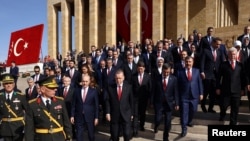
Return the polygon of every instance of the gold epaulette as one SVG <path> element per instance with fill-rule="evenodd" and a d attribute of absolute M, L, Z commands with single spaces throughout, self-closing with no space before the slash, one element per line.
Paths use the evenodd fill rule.
<path fill-rule="evenodd" d="M 19 92 L 15 92 L 20 95 L 24 95 L 26 94 Z"/>
<path fill-rule="evenodd" d="M 36 98 L 29 100 L 29 103 L 31 103 L 37 100 L 37 98 Z"/>
<path fill-rule="evenodd" d="M 62 100 L 64 100 L 64 98 L 63 97 L 55 96 L 55 98 Z"/>

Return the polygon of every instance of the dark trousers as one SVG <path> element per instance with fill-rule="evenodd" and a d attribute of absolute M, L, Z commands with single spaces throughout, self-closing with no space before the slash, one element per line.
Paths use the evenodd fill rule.
<path fill-rule="evenodd" d="M 157 127 L 159 126 L 163 115 L 164 115 L 164 125 L 163 140 L 164 141 L 168 140 L 170 129 L 171 131 L 171 124 L 172 110 L 168 107 L 167 103 L 162 103 L 164 104 L 160 107 L 157 107 L 155 110 L 155 126 Z"/>
<path fill-rule="evenodd" d="M 221 98 L 220 107 L 221 111 L 220 112 L 220 116 L 223 120 L 224 119 L 226 115 L 226 111 L 229 106 L 231 107 L 230 116 L 230 125 L 236 125 L 237 123 L 238 114 L 239 110 L 240 100 L 240 95 L 239 93 L 239 97 L 226 96 L 222 96 Z"/>
<path fill-rule="evenodd" d="M 144 127 L 146 118 L 146 114 L 147 104 L 148 100 L 146 99 L 139 99 L 138 109 L 139 111 L 138 110 L 139 116 L 140 126 L 141 128 Z"/>
<path fill-rule="evenodd" d="M 12 136 L 3 136 L 4 141 L 23 141 L 24 135 L 25 134 L 18 134 L 20 135 Z"/>
<path fill-rule="evenodd" d="M 204 80 L 203 81 L 204 90 L 203 99 L 201 101 L 201 106 L 204 106 L 205 107 L 206 102 L 208 95 L 209 97 L 209 106 L 208 110 L 213 110 L 214 104 L 215 104 L 216 96 L 216 80 L 210 79 L 206 79 Z"/>
<path fill-rule="evenodd" d="M 112 121 L 112 118 L 111 121 L 111 135 L 112 141 L 119 141 L 119 132 L 120 130 L 118 129 L 122 128 L 123 132 L 123 135 L 124 141 L 129 141 L 131 137 L 131 120 L 125 121 L 120 115 L 120 117 L 119 121 L 116 122 Z"/>
<path fill-rule="evenodd" d="M 137 98 L 134 98 L 134 112 L 132 124 L 133 132 L 136 132 L 138 129 L 138 103 L 139 105 L 138 100 Z"/>
<path fill-rule="evenodd" d="M 95 130 L 94 125 L 94 120 L 89 122 L 86 122 L 84 114 L 83 113 L 82 117 L 79 117 L 75 118 L 75 122 L 76 134 L 76 141 L 82 141 L 84 137 L 84 131 L 87 130 L 88 132 L 88 137 L 89 141 L 93 141 L 95 140 L 94 135 Z"/>

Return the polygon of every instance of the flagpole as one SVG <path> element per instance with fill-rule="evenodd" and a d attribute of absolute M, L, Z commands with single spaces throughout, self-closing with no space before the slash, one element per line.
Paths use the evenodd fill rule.
<path fill-rule="evenodd" d="M 42 48 L 40 48 L 40 53 L 41 57 L 39 61 L 39 62 L 43 61 L 43 57 Z"/>

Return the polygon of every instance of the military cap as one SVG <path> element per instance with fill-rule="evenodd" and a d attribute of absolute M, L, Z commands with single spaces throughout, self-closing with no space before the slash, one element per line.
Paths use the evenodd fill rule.
<path fill-rule="evenodd" d="M 53 76 L 50 76 L 36 82 L 38 84 L 40 85 L 38 86 L 46 86 L 48 88 L 57 88 L 58 86 L 55 79 L 55 78 L 54 74 Z"/>
<path fill-rule="evenodd" d="M 2 82 L 3 84 L 6 83 L 14 83 L 14 78 L 11 74 L 7 73 L 8 74 L 3 74 L 1 77 Z"/>

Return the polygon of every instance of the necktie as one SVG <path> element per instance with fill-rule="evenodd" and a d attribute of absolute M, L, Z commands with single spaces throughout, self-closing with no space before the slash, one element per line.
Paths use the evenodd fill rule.
<path fill-rule="evenodd" d="M 231 65 L 231 66 L 234 71 L 235 67 L 235 64 L 232 60 Z"/>
<path fill-rule="evenodd" d="M 118 86 L 118 97 L 119 101 L 120 101 L 122 94 L 122 90 L 121 86 Z"/>
<path fill-rule="evenodd" d="M 217 53 L 216 55 L 216 50 L 214 48 L 213 53 L 214 61 L 216 61 Z"/>
<path fill-rule="evenodd" d="M 142 74 L 141 73 L 139 76 L 139 83 L 141 86 L 143 78 Z"/>
<path fill-rule="evenodd" d="M 160 57 L 160 51 L 158 51 L 157 56 L 158 57 Z"/>
<path fill-rule="evenodd" d="M 112 69 L 108 68 L 108 76 L 110 74 L 110 70 Z"/>
<path fill-rule="evenodd" d="M 32 88 L 29 88 L 29 96 L 31 96 L 32 90 Z"/>
<path fill-rule="evenodd" d="M 7 94 L 7 102 L 9 105 L 10 101 L 10 94 Z"/>
<path fill-rule="evenodd" d="M 163 82 L 163 88 L 165 92 L 167 88 L 167 82 L 165 76 Z"/>
<path fill-rule="evenodd" d="M 84 103 L 86 98 L 86 92 L 87 94 L 86 89 L 87 88 L 83 88 L 83 95 L 82 98 Z"/>
<path fill-rule="evenodd" d="M 74 70 L 70 69 L 70 76 L 72 79 L 73 75 L 73 71 Z"/>
<path fill-rule="evenodd" d="M 192 75 L 190 69 L 188 69 L 187 72 L 187 77 L 189 81 L 192 79 Z"/>
<path fill-rule="evenodd" d="M 49 100 L 46 100 L 46 106 L 49 112 L 50 108 L 50 104 Z"/>
<path fill-rule="evenodd" d="M 63 97 L 65 98 L 67 95 L 67 87 L 65 87 L 64 90 Z"/>
<path fill-rule="evenodd" d="M 35 82 L 38 81 L 38 75 L 36 75 L 35 78 Z"/>

